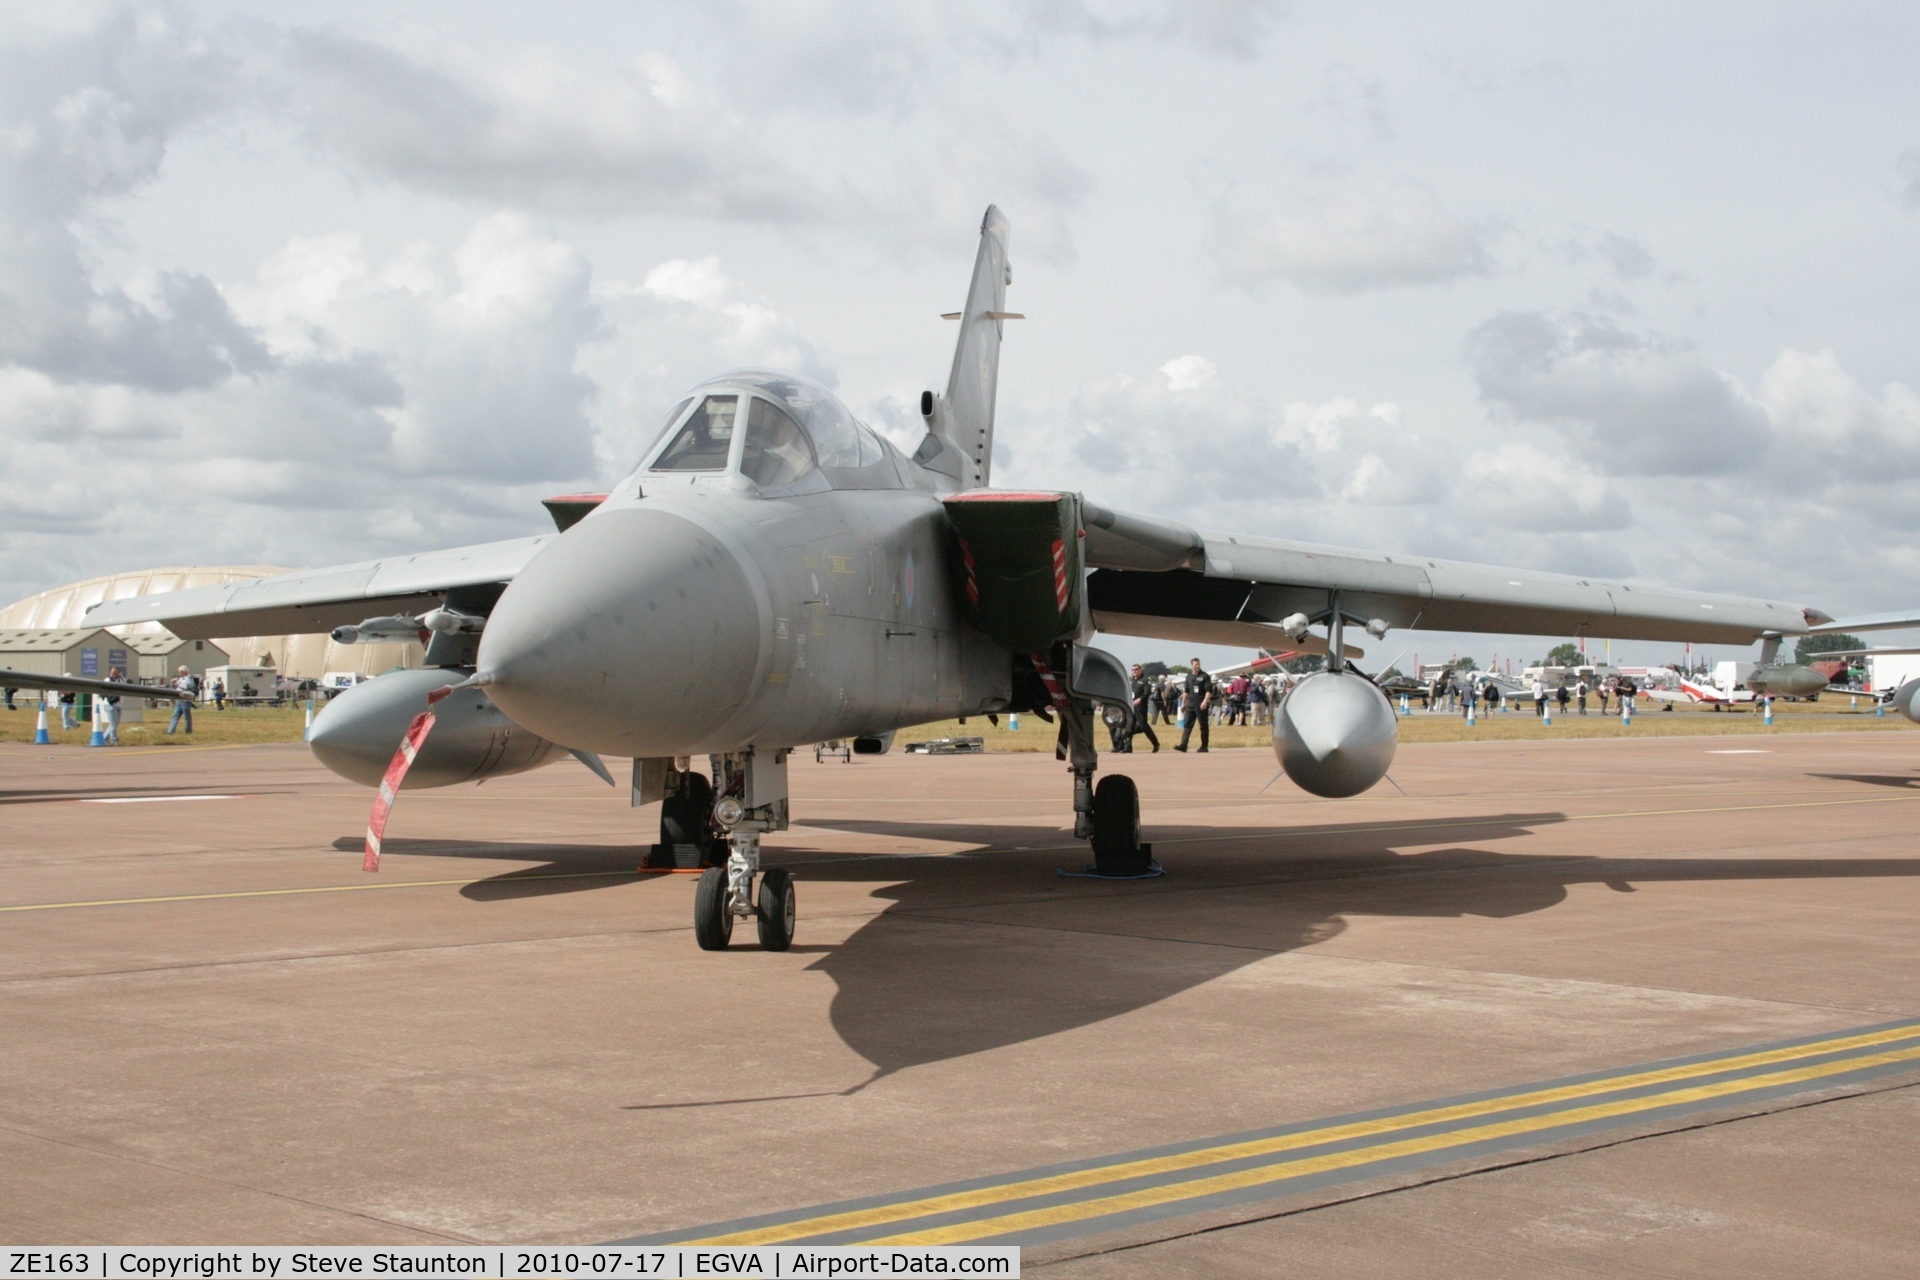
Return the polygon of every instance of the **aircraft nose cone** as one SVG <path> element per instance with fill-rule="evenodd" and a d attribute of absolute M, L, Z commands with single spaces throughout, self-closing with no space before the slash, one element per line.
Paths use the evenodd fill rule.
<path fill-rule="evenodd" d="M 719 540 L 695 522 L 671 513 L 642 507 L 603 511 L 573 527 L 534 556 L 500 597 L 482 635 L 476 667 L 493 678 L 488 691 L 506 715 L 537 734 L 571 747 L 634 757 L 690 754 L 713 747 L 707 740 L 747 698 L 760 656 L 763 629 L 747 569 Z"/>

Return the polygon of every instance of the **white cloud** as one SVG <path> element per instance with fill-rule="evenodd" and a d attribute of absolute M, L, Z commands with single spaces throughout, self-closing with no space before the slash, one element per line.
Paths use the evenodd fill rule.
<path fill-rule="evenodd" d="M 1707 366 L 1685 344 L 1653 334 L 1635 334 L 1604 318 L 1580 313 L 1502 312 L 1476 327 L 1468 337 L 1468 360 L 1484 403 L 1512 422 L 1541 425 L 1565 437 L 1589 460 L 1613 474 L 1713 474 L 1752 468 L 1772 436 L 1767 416 L 1734 379 Z"/>
<path fill-rule="evenodd" d="M 1271 211 L 1252 215 L 1222 208 L 1216 212 L 1211 241 L 1212 256 L 1224 280 L 1248 286 L 1282 278 L 1307 294 L 1340 296 L 1382 289 L 1441 284 L 1470 276 L 1489 276 L 1496 268 L 1492 250 L 1502 230 L 1493 220 L 1469 218 L 1453 211 L 1426 185 L 1405 179 L 1378 193 L 1356 189 L 1296 194 Z"/>
<path fill-rule="evenodd" d="M 1197 390 L 1213 380 L 1218 371 L 1216 365 L 1205 357 L 1198 355 L 1186 355 L 1169 361 L 1158 369 L 1166 378 L 1169 389 L 1176 392 Z"/>
<path fill-rule="evenodd" d="M 114 380 L 165 389 L 205 386 L 235 369 L 258 370 L 266 357 L 234 322 L 216 288 L 202 276 L 176 269 L 149 273 L 141 299 L 122 286 L 97 281 L 87 239 L 106 230 L 98 215 L 99 203 L 138 192 L 158 175 L 171 137 L 228 109 L 236 92 L 236 67 L 186 24 L 169 13 L 113 8 L 68 14 L 64 23 L 13 26 L 0 46 L 0 309 L 0 362 L 38 370 L 57 380 Z"/>
<path fill-rule="evenodd" d="M 1467 505 L 1491 523 L 1511 529 L 1539 533 L 1597 532 L 1626 529 L 1632 523 L 1631 507 L 1611 479 L 1583 461 L 1548 452 L 1524 439 L 1494 450 L 1478 450 L 1467 457 L 1460 471 Z"/>
<path fill-rule="evenodd" d="M 334 28 L 306 28 L 286 36 L 297 111 L 314 141 L 370 176 L 447 196 L 592 216 L 668 213 L 723 219 L 791 221 L 825 217 L 830 200 L 763 147 L 752 128 L 732 114 L 727 96 L 689 78 L 665 53 L 646 51 L 624 66 L 595 66 L 540 48 L 485 51 L 436 41 L 430 49 L 383 42 Z"/>
<path fill-rule="evenodd" d="M 1790 349 L 1781 353 L 1760 378 L 1755 397 L 1768 414 L 1781 441 L 1793 445 L 1792 466 L 1804 474 L 1837 475 L 1862 471 L 1884 484 L 1920 476 L 1920 397 L 1906 384 L 1891 382 L 1876 397 L 1845 371 L 1832 349 L 1811 353 Z"/>

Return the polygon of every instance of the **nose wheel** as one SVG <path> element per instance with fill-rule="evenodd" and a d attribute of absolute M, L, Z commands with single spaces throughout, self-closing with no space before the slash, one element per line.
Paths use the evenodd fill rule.
<path fill-rule="evenodd" d="M 796 920 L 796 897 L 790 873 L 780 867 L 759 871 L 759 832 L 734 832 L 730 839 L 731 853 L 725 866 L 709 866 L 702 874 L 694 896 L 694 927 L 697 944 L 704 950 L 715 951 L 728 948 L 736 919 L 755 919 L 762 949 L 785 952 L 792 944 Z M 757 898 L 754 891 L 756 875 L 759 880 Z"/>

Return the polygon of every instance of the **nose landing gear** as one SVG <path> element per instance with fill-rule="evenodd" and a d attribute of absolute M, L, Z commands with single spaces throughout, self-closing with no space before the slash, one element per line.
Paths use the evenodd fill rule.
<path fill-rule="evenodd" d="M 732 851 L 726 865 L 709 867 L 703 872 L 695 893 L 695 937 L 703 950 L 722 950 L 728 948 L 736 919 L 755 919 L 761 949 L 785 952 L 792 944 L 796 921 L 796 897 L 790 873 L 781 868 L 759 869 L 759 832 L 735 832 L 730 839 Z M 753 889 L 756 875 L 759 880 L 757 899 Z"/>
<path fill-rule="evenodd" d="M 712 821 L 727 832 L 724 841 L 729 852 L 724 865 L 707 866 L 696 889 L 694 908 L 695 939 L 703 950 L 722 950 L 730 945 L 735 920 L 755 919 L 762 949 L 782 952 L 792 945 L 796 916 L 796 900 L 791 874 L 779 868 L 760 869 L 760 841 L 762 834 L 787 828 L 786 751 L 768 752 L 749 751 L 712 757 L 719 798 L 712 804 Z"/>

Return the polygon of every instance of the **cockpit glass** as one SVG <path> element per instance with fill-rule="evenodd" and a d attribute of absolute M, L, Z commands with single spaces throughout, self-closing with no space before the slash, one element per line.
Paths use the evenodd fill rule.
<path fill-rule="evenodd" d="M 823 386 L 801 377 L 747 369 L 735 375 L 744 383 L 764 390 L 780 400 L 797 419 L 812 440 L 819 466 L 833 468 L 852 468 L 866 465 L 856 423 L 838 399 Z"/>
<path fill-rule="evenodd" d="M 653 471 L 720 471 L 726 469 L 733 436 L 739 396 L 730 394 L 707 395 L 651 466 Z"/>
<path fill-rule="evenodd" d="M 743 474 L 765 488 L 776 488 L 788 485 L 815 468 L 815 459 L 806 435 L 789 415 L 767 400 L 755 396 L 750 403 L 746 439 L 741 468 Z"/>

